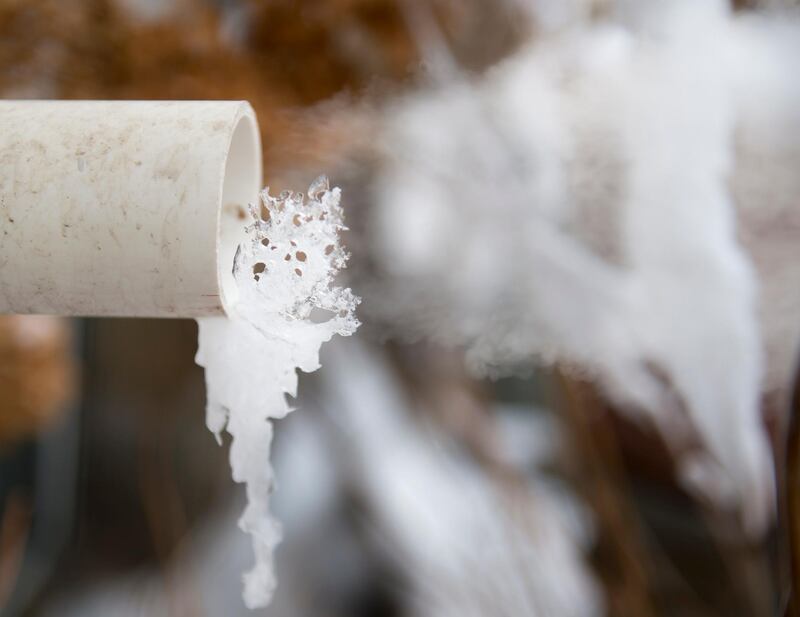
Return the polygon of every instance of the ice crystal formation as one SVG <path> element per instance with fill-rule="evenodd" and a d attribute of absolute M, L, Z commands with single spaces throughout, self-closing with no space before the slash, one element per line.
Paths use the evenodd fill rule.
<path fill-rule="evenodd" d="M 319 368 L 319 348 L 336 334 L 351 335 L 359 325 L 354 313 L 358 300 L 349 289 L 335 286 L 334 277 L 344 266 L 347 256 L 340 245 L 338 234 L 343 228 L 339 188 L 330 189 L 327 178 L 320 177 L 309 187 L 308 194 L 285 192 L 274 198 L 267 189 L 261 193 L 261 202 L 250 206 L 251 223 L 247 227 L 247 240 L 238 248 L 233 269 L 240 298 L 227 318 L 200 318 L 197 363 L 204 367 L 207 390 L 207 425 L 219 440 L 224 429 L 232 435 L 230 457 L 233 479 L 246 485 L 247 505 L 238 525 L 252 537 L 256 565 L 244 577 L 244 601 L 250 609 L 267 605 L 275 585 L 271 554 L 280 537 L 280 525 L 269 516 L 268 501 L 273 479 L 268 457 L 272 435 L 271 419 L 283 417 L 292 409 L 285 395 L 297 395 L 297 368 L 308 373 Z"/>

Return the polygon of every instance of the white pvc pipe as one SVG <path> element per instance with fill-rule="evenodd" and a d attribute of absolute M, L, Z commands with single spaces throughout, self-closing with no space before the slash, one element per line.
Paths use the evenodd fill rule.
<path fill-rule="evenodd" d="M 248 203 L 256 201 L 261 185 L 261 150 L 257 121 L 249 103 L 237 101 L 157 102 L 143 101 L 0 101 L 0 312 L 97 316 L 188 317 L 221 314 L 236 302 L 236 290 L 231 272 L 234 254 L 244 231 L 243 215 Z"/>

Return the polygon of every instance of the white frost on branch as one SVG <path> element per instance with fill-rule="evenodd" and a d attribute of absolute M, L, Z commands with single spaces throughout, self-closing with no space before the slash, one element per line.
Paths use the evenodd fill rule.
<path fill-rule="evenodd" d="M 377 286 L 373 310 L 409 331 L 468 347 L 468 360 L 477 368 L 499 372 L 532 362 L 565 364 L 597 378 L 620 406 L 658 425 L 674 449 L 687 484 L 722 507 L 740 508 L 748 531 L 759 534 L 770 521 L 774 493 L 771 455 L 759 411 L 765 368 L 756 272 L 738 237 L 734 184 L 740 172 L 737 148 L 760 108 L 751 109 L 759 86 L 769 82 L 776 99 L 765 106 L 798 110 L 797 87 L 777 87 L 781 79 L 797 83 L 790 70 L 795 55 L 779 55 L 798 41 L 798 28 L 781 17 L 735 17 L 721 0 L 633 1 L 610 2 L 612 19 L 580 23 L 544 36 L 476 82 L 455 77 L 436 92 L 412 97 L 389 110 L 384 140 L 385 164 L 373 187 L 377 206 L 369 236 L 389 284 Z M 691 433 L 699 436 L 701 448 L 691 445 Z M 796 147 L 798 138 L 784 137 Z"/>

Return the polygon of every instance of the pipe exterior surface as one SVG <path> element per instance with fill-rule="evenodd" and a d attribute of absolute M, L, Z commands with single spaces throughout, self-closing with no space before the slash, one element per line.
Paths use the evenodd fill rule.
<path fill-rule="evenodd" d="M 155 102 L 147 101 L 1 101 L 0 106 L 0 313 L 47 314 L 86 316 L 191 317 L 221 314 L 237 300 L 231 272 L 234 254 L 244 232 L 244 213 L 248 202 L 256 202 L 261 185 L 261 149 L 256 118 L 249 103 L 239 101 Z"/>

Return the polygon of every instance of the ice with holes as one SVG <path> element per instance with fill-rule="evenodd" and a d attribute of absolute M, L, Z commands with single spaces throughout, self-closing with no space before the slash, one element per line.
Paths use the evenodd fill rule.
<path fill-rule="evenodd" d="M 275 198 L 265 188 L 259 204 L 251 204 L 246 240 L 238 249 L 232 266 L 240 298 L 227 317 L 198 318 L 199 338 L 196 362 L 204 367 L 207 392 L 207 426 L 218 438 L 224 429 L 232 436 L 230 455 L 233 479 L 246 485 L 247 504 L 238 525 L 252 537 L 256 565 L 244 575 L 244 601 L 250 609 L 268 604 L 275 586 L 271 554 L 281 535 L 279 524 L 269 514 L 268 504 L 272 483 L 269 453 L 272 435 L 271 419 L 284 417 L 292 408 L 285 395 L 296 396 L 299 369 L 308 373 L 319 368 L 319 347 L 336 335 L 351 335 L 359 325 L 354 313 L 359 300 L 349 289 L 337 286 L 333 279 L 346 264 L 347 254 L 340 245 L 339 232 L 344 229 L 339 188 L 330 189 L 326 176 L 314 181 L 306 194 L 286 192 Z"/>

